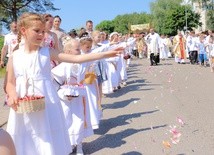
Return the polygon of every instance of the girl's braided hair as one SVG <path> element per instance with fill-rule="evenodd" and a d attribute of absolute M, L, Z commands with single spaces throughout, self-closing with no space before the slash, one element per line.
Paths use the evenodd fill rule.
<path fill-rule="evenodd" d="M 40 21 L 45 24 L 45 19 L 42 15 L 35 13 L 30 12 L 26 12 L 22 14 L 19 18 L 17 22 L 18 36 L 17 35 L 18 44 L 14 49 L 14 51 L 18 49 L 19 48 L 19 44 L 21 41 L 22 34 L 21 33 L 21 27 L 23 27 L 27 28 L 31 26 L 32 26 L 32 21 Z"/>

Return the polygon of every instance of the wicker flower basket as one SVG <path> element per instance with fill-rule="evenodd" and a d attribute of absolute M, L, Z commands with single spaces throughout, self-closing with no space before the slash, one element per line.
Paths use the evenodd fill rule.
<path fill-rule="evenodd" d="M 40 111 L 45 109 L 45 97 L 43 96 L 26 96 L 23 98 L 19 98 L 19 107 L 18 105 L 17 110 L 16 112 L 19 113 L 28 113 Z"/>
<path fill-rule="evenodd" d="M 26 113 L 37 112 L 45 109 L 45 97 L 43 96 L 33 95 L 35 94 L 34 91 L 34 82 L 32 78 L 28 78 L 30 79 L 27 79 L 26 84 L 26 89 L 27 91 L 28 84 L 30 83 L 28 83 L 31 79 L 33 90 L 33 94 L 31 96 L 27 95 L 28 93 L 26 92 L 26 94 L 23 98 L 19 98 L 18 100 L 19 106 L 17 106 L 17 111 L 15 112 L 20 113 Z"/>

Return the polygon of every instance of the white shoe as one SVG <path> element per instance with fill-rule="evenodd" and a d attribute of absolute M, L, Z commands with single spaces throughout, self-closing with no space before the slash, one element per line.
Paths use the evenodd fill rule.
<path fill-rule="evenodd" d="M 84 155 L 82 147 L 82 144 L 78 144 L 80 145 L 77 145 L 76 154 L 77 155 Z"/>
<path fill-rule="evenodd" d="M 125 82 L 121 83 L 125 86 L 128 84 Z"/>

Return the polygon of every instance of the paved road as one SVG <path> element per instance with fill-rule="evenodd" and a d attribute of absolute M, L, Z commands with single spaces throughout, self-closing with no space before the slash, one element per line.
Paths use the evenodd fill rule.
<path fill-rule="evenodd" d="M 160 65 L 150 67 L 147 59 L 142 60 L 135 60 L 128 73 L 129 75 L 128 85 L 124 88 L 114 94 L 110 95 L 105 99 L 103 104 L 104 110 L 104 116 L 99 129 L 96 131 L 94 136 L 86 140 L 84 144 L 84 150 L 86 154 L 101 155 L 159 155 L 163 154 L 178 155 L 214 155 L 214 123 L 213 119 L 214 113 L 214 98 L 212 97 L 214 90 L 213 84 L 214 74 L 210 72 L 209 68 L 199 67 L 198 65 L 182 64 L 177 64 L 172 60 L 166 61 L 162 61 Z M 177 144 L 173 144 L 170 138 L 175 138 L 179 137 Z M 175 125 L 174 135 L 170 132 Z"/>
<path fill-rule="evenodd" d="M 7 120 L 8 119 L 9 109 L 7 106 L 3 106 L 4 104 L 5 98 L 5 94 L 3 90 L 3 83 L 4 79 L 2 78 L 0 78 L 0 127 L 4 128 L 5 130 L 6 126 Z"/>
<path fill-rule="evenodd" d="M 103 117 L 99 129 L 95 131 L 95 135 L 85 140 L 83 147 L 85 153 L 93 155 L 143 155 L 191 155 L 214 155 L 214 125 L 213 116 L 214 104 L 212 95 L 214 91 L 213 83 L 214 73 L 210 72 L 209 68 L 201 67 L 197 65 L 184 64 L 177 64 L 172 60 L 162 61 L 160 65 L 156 66 L 150 66 L 147 59 L 137 59 L 132 61 L 132 65 L 129 69 L 128 74 L 129 79 L 127 86 L 116 92 L 107 96 L 103 101 Z M 8 113 L 2 113 L 1 109 L 0 116 L 2 124 L 2 118 L 8 117 Z M 177 144 L 172 143 L 172 137 Z M 8 109 L 3 110 L 8 112 Z M 176 129 L 172 130 L 173 126 Z"/>

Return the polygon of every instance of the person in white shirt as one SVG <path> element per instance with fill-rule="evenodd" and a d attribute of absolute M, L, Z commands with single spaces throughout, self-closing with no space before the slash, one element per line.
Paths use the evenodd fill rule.
<path fill-rule="evenodd" d="M 205 39 L 205 43 L 208 44 L 211 36 L 212 38 L 214 36 L 214 32 L 212 30 L 208 30 L 208 32 L 206 33 L 208 33 Z"/>
<path fill-rule="evenodd" d="M 189 55 L 190 63 L 193 64 L 198 63 L 198 53 L 197 42 L 198 40 L 196 36 L 195 37 L 195 32 L 193 31 L 191 31 L 189 36 L 187 38 L 187 48 L 189 51 Z"/>
<path fill-rule="evenodd" d="M 159 58 L 160 46 L 160 38 L 159 34 L 155 33 L 153 27 L 152 29 L 151 27 L 150 32 L 145 38 L 148 48 L 148 54 L 150 57 L 150 59 L 151 67 L 155 62 L 156 66 L 159 62 Z"/>
<path fill-rule="evenodd" d="M 206 46 L 207 52 L 208 52 L 209 62 L 211 70 L 211 72 L 214 72 L 214 36 L 210 36 L 208 43 Z"/>
<path fill-rule="evenodd" d="M 13 50 L 16 46 L 18 42 L 17 33 L 17 24 L 16 22 L 12 22 L 10 25 L 10 30 L 11 32 L 6 35 L 5 35 L 4 39 L 4 43 L 1 51 L 1 60 L 0 64 L 2 68 L 3 67 L 5 66 L 10 55 L 12 54 Z"/>

